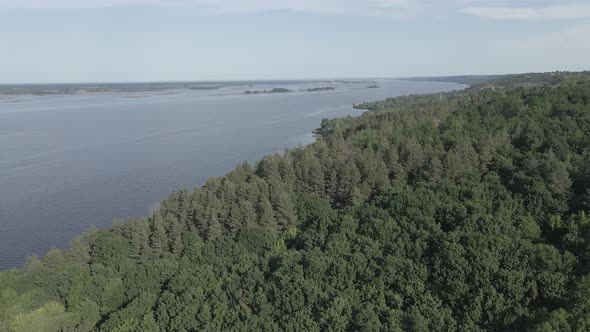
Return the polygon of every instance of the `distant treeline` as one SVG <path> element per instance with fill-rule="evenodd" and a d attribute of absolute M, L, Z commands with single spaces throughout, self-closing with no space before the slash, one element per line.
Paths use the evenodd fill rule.
<path fill-rule="evenodd" d="M 0 84 L 0 95 L 44 95 L 67 94 L 90 93 L 113 92 L 155 92 L 175 89 L 208 90 L 219 89 L 225 87 L 239 86 L 259 84 L 268 85 L 298 84 L 313 83 L 318 83 L 323 82 L 318 80 L 267 80 L 263 81 L 206 81 L 184 82 L 156 82 L 110 83 L 59 83 L 37 84 Z"/>
<path fill-rule="evenodd" d="M 267 94 L 282 93 L 286 93 L 293 92 L 292 90 L 284 88 L 274 88 L 270 90 L 256 90 L 254 91 L 248 90 L 243 93 L 247 94 Z"/>
<path fill-rule="evenodd" d="M 315 88 L 310 88 L 306 89 L 307 92 L 311 92 L 326 91 L 336 90 L 336 88 L 332 87 L 317 87 Z"/>
<path fill-rule="evenodd" d="M 416 81 L 445 82 L 451 82 L 469 85 L 473 88 L 489 88 L 495 86 L 510 88 L 514 88 L 523 86 L 558 85 L 570 81 L 584 80 L 590 75 L 590 71 L 576 72 L 557 72 L 541 73 L 513 74 L 503 75 L 471 75 L 453 76 L 431 77 L 420 77 L 404 78 L 405 80 Z"/>
<path fill-rule="evenodd" d="M 70 94 L 93 93 L 123 93 L 146 92 L 154 92 L 178 89 L 203 90 L 213 90 L 222 88 L 224 85 L 199 85 L 183 83 L 103 83 L 99 84 L 46 84 L 16 85 L 0 84 L 0 95 L 51 95 Z"/>

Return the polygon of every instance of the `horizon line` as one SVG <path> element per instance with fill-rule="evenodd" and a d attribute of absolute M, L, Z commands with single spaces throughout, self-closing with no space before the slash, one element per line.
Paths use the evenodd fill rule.
<path fill-rule="evenodd" d="M 252 82 L 307 82 L 331 80 L 367 79 L 403 79 L 426 78 L 442 78 L 451 77 L 474 76 L 474 77 L 481 76 L 516 75 L 533 74 L 559 72 L 583 72 L 588 70 L 573 71 L 565 70 L 556 70 L 554 71 L 524 72 L 518 73 L 507 72 L 501 73 L 473 74 L 431 75 L 405 76 L 368 76 L 346 77 L 329 77 L 307 78 L 280 78 L 264 79 L 260 78 L 248 79 L 223 79 L 201 80 L 157 80 L 135 81 L 99 81 L 57 82 L 25 82 L 21 83 L 11 82 L 0 82 L 0 86 L 15 85 L 70 85 L 93 84 L 167 84 L 190 83 L 229 83 Z"/>

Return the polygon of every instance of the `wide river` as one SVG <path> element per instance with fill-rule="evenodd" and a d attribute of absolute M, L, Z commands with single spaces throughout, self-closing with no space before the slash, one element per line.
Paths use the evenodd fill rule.
<path fill-rule="evenodd" d="M 147 215 L 151 207 L 174 191 L 184 187 L 191 188 L 203 184 L 209 177 L 222 175 L 244 160 L 253 162 L 264 155 L 313 142 L 312 131 L 320 125 L 321 119 L 361 114 L 352 108 L 353 102 L 373 101 L 395 96 L 463 89 L 463 85 L 451 83 L 417 82 L 393 80 L 378 80 L 379 88 L 368 89 L 368 82 L 303 82 L 278 85 L 250 83 L 246 85 L 230 84 L 218 90 L 171 90 L 158 92 L 108 93 L 64 95 L 0 97 L 0 271 L 22 266 L 26 256 L 42 255 L 52 248 L 67 248 L 71 240 L 91 227 L 104 228 L 110 226 L 113 220 Z M 244 91 L 270 89 L 282 86 L 297 92 L 282 94 L 243 95 Z M 325 86 L 336 87 L 333 91 L 305 92 L 301 90 Z"/>

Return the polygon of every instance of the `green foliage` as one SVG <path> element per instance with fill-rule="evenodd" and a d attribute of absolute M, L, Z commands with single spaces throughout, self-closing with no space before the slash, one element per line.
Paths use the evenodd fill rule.
<path fill-rule="evenodd" d="M 163 202 L 150 218 L 121 223 L 108 230 L 93 232 L 82 237 L 68 251 L 52 250 L 43 259 L 31 258 L 24 269 L 0 274 L 0 331 L 253 331 L 589 331 L 590 323 L 590 83 L 584 75 L 544 76 L 516 77 L 459 93 L 403 97 L 362 105 L 372 110 L 356 118 L 323 120 L 314 145 L 263 158 L 257 165 L 242 164 L 224 177 L 212 179 L 193 191 L 181 190 Z"/>
<path fill-rule="evenodd" d="M 77 319 L 70 313 L 66 313 L 63 305 L 55 302 L 50 302 L 39 308 L 27 314 L 18 314 L 13 320 L 10 326 L 9 330 L 16 332 L 21 332 L 36 331 L 43 332 L 60 331 L 64 329 L 73 328 L 76 324 Z"/>

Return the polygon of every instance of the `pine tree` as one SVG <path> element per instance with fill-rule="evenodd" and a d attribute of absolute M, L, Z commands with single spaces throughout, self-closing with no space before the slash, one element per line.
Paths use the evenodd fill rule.
<path fill-rule="evenodd" d="M 151 227 L 150 244 L 154 254 L 161 255 L 169 251 L 169 249 L 164 221 L 159 212 L 153 215 L 150 221 L 151 223 Z"/>
<path fill-rule="evenodd" d="M 292 155 L 286 150 L 285 156 L 279 159 L 278 169 L 283 182 L 287 191 L 293 191 L 296 179 L 295 173 L 292 166 L 293 160 Z"/>
<path fill-rule="evenodd" d="M 229 210 L 229 212 L 225 221 L 224 224 L 229 233 L 233 235 L 236 235 L 242 226 L 242 217 L 240 209 L 238 205 L 236 204 L 231 204 Z"/>
<path fill-rule="evenodd" d="M 242 198 L 239 202 L 239 208 L 241 217 L 241 221 L 242 227 L 245 227 L 255 225 L 257 221 L 257 216 L 254 203 L 249 200 L 243 199 Z"/>
<path fill-rule="evenodd" d="M 294 210 L 294 205 L 288 193 L 284 189 L 280 180 L 275 177 L 269 179 L 270 189 L 270 200 L 274 210 L 276 220 L 278 225 L 281 230 L 284 230 L 293 227 L 296 223 L 296 216 Z"/>
<path fill-rule="evenodd" d="M 192 206 L 191 194 L 185 189 L 179 190 L 177 201 L 178 199 L 178 209 L 175 214 L 177 216 L 178 220 L 184 227 L 188 227 L 190 223 L 189 213 L 192 209 L 191 204 Z"/>
<path fill-rule="evenodd" d="M 209 216 L 207 219 L 207 225 L 205 233 L 204 238 L 208 240 L 215 240 L 219 238 L 223 235 L 223 229 L 221 223 L 219 222 L 219 218 L 217 212 L 210 208 L 209 211 Z"/>
<path fill-rule="evenodd" d="M 278 163 L 276 156 L 266 156 L 261 160 L 260 160 L 256 166 L 256 175 L 264 179 L 267 179 L 274 176 L 280 176 L 279 170 Z"/>
<path fill-rule="evenodd" d="M 182 252 L 183 248 L 182 235 L 184 231 L 184 228 L 180 221 L 173 215 L 166 215 L 166 222 L 168 238 L 169 247 L 171 251 L 175 254 L 179 254 Z"/>
<path fill-rule="evenodd" d="M 147 258 L 150 252 L 150 227 L 149 223 L 145 220 L 136 220 L 128 223 L 128 227 L 126 229 L 126 237 L 130 239 L 131 252 L 134 258 Z"/>
<path fill-rule="evenodd" d="M 262 193 L 258 196 L 258 201 L 256 207 L 257 217 L 257 221 L 259 225 L 264 226 L 269 226 L 275 228 L 277 224 L 275 219 L 272 205 L 266 194 Z"/>

